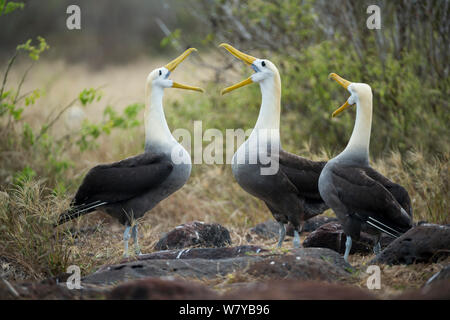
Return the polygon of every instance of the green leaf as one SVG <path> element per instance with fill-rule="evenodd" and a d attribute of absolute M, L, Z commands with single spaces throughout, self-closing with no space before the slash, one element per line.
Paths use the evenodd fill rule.
<path fill-rule="evenodd" d="M 34 177 L 36 176 L 36 173 L 31 167 L 27 166 L 22 170 L 17 172 L 13 175 L 13 183 L 14 185 L 22 187 L 25 183 L 29 181 Z"/>
<path fill-rule="evenodd" d="M 22 50 L 28 53 L 28 54 L 31 59 L 36 61 L 40 58 L 40 54 L 46 50 L 50 48 L 46 41 L 43 37 L 38 36 L 37 38 L 39 42 L 38 48 L 31 44 L 32 40 L 28 39 L 24 44 L 18 45 L 16 49 L 19 51 Z"/>
<path fill-rule="evenodd" d="M 5 2 L 8 0 L 0 0 L 0 16 L 8 14 L 18 9 L 23 9 L 24 7 L 24 3 L 22 2 L 17 2 L 13 1 Z"/>
<path fill-rule="evenodd" d="M 101 99 L 102 95 L 102 94 L 99 90 L 92 88 L 88 88 L 90 89 L 84 89 L 79 95 L 79 100 L 82 104 L 84 106 L 91 103 L 95 100 L 98 101 Z"/>

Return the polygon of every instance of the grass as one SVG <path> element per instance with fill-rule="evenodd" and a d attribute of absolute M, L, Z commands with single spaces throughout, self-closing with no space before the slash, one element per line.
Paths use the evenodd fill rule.
<path fill-rule="evenodd" d="M 62 156 L 71 160 L 71 165 L 60 174 L 54 176 L 48 165 L 48 157 L 38 149 L 23 149 L 17 141 L 13 143 L 2 140 L 2 147 L 8 146 L 8 152 L 1 152 L 0 193 L 0 255 L 11 268 L 22 271 L 16 277 L 31 279 L 41 279 L 63 272 L 71 264 L 80 265 L 83 274 L 90 273 L 103 264 L 120 262 L 122 255 L 122 237 L 123 227 L 107 215 L 100 213 L 91 214 L 55 229 L 51 227 L 60 212 L 67 208 L 74 191 L 89 168 L 99 163 L 115 161 L 143 151 L 143 126 L 129 130 L 126 135 L 121 132 L 98 138 L 97 148 L 80 154 L 77 148 L 67 148 Z M 140 244 L 143 252 L 150 253 L 161 235 L 180 224 L 194 220 L 219 223 L 229 228 L 234 245 L 247 244 L 248 229 L 258 223 L 270 219 L 271 215 L 263 203 L 252 197 L 239 187 L 232 176 L 229 165 L 196 165 L 186 186 L 162 202 L 140 220 Z M 87 83 L 91 88 L 107 84 L 103 90 L 107 101 L 96 103 L 84 111 L 90 119 L 100 118 L 101 108 L 107 103 L 123 106 L 136 101 L 143 101 L 143 80 L 150 69 L 162 63 L 157 62 L 151 66 L 145 61 L 140 60 L 130 65 L 114 67 L 93 73 L 83 66 L 68 66 L 58 62 L 52 63 L 52 67 L 45 61 L 40 65 L 27 85 L 29 89 L 43 84 L 47 93 L 35 106 L 25 111 L 24 116 L 32 126 L 38 126 L 53 109 L 57 110 Z M 372 165 L 383 174 L 407 188 L 413 203 L 415 221 L 424 220 L 435 223 L 450 223 L 448 198 L 450 173 L 448 153 L 437 157 L 426 155 L 419 150 L 411 150 L 405 154 L 395 151 L 372 159 Z M 170 128 L 183 127 L 190 129 L 193 120 L 203 119 L 203 129 L 215 126 L 220 129 L 228 127 L 248 129 L 256 120 L 258 109 L 246 109 L 236 104 L 230 107 L 231 111 L 225 112 L 234 98 L 220 101 L 213 97 L 218 86 L 208 81 L 208 74 L 203 74 L 201 79 L 193 79 L 192 72 L 195 66 L 187 62 L 173 74 L 173 79 L 184 83 L 196 85 L 202 83 L 213 91 L 202 96 L 173 90 L 166 90 L 165 107 Z M 327 150 L 314 151 L 310 142 L 304 142 L 302 146 L 291 145 L 291 136 L 295 133 L 292 128 L 281 136 L 288 151 L 316 160 L 331 158 L 335 152 Z M 55 137 L 62 136 L 74 130 L 68 118 L 53 127 L 50 134 Z M 28 165 L 38 173 L 14 185 L 15 173 Z M 409 279 L 400 269 L 386 267 L 389 281 L 395 287 L 397 277 Z M 407 267 L 420 281 L 434 269 Z M 252 244 L 274 247 L 275 242 L 253 239 Z M 282 118 L 291 118 L 291 124 L 295 119 L 295 113 L 282 114 Z M 224 281 L 233 282 L 238 281 L 238 274 Z M 358 261 L 364 262 L 368 257 L 360 257 Z M 333 215 L 330 209 L 324 214 Z"/>

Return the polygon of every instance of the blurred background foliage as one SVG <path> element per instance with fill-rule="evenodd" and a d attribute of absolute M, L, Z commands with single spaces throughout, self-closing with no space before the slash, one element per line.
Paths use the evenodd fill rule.
<path fill-rule="evenodd" d="M 113 1 L 100 0 L 96 1 L 45 0 L 41 1 L 24 1 L 27 10 L 17 10 L 6 18 L 0 19 L 0 55 L 8 57 L 19 43 L 43 34 L 52 47 L 48 54 L 49 58 L 61 57 L 70 61 L 84 61 L 97 68 L 110 64 L 125 63 L 145 54 L 149 56 L 167 55 L 190 46 L 201 48 L 198 68 L 209 68 L 216 73 L 216 83 L 224 84 L 227 68 L 250 73 L 241 63 L 220 53 L 221 57 L 207 62 L 204 52 L 218 51 L 217 44 L 227 42 L 244 51 L 259 57 L 272 60 L 280 70 L 283 85 L 282 112 L 284 145 L 295 147 L 310 139 L 315 152 L 322 148 L 335 152 L 343 148 L 351 133 L 353 115 L 350 111 L 331 122 L 329 115 L 331 111 L 345 101 L 347 94 L 326 78 L 330 72 L 335 72 L 351 81 L 370 83 L 374 93 L 374 119 L 371 151 L 376 157 L 395 148 L 403 153 L 412 148 L 423 150 L 427 154 L 440 156 L 449 151 L 447 124 L 450 120 L 449 105 L 449 0 L 411 1 L 291 0 L 191 0 Z M 235 93 L 223 103 L 212 97 L 203 104 L 220 104 L 212 108 L 228 117 L 229 103 L 253 110 L 250 116 L 254 117 L 260 102 L 257 85 L 243 93 Z M 72 31 L 65 29 L 65 10 L 69 4 L 78 4 L 82 9 L 82 31 Z M 367 6 L 377 4 L 381 10 L 381 30 L 369 30 L 366 26 Z M 254 120 L 241 115 L 235 126 L 243 127 Z M 216 121 L 232 126 L 230 121 Z"/>

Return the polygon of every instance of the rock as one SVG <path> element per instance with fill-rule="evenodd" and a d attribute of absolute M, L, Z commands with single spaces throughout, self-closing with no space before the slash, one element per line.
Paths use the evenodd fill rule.
<path fill-rule="evenodd" d="M 244 256 L 254 253 L 266 252 L 267 250 L 261 248 L 257 246 L 244 245 L 244 246 L 231 247 L 213 248 L 191 248 L 179 250 L 167 250 L 136 256 L 139 261 L 145 260 L 162 259 L 191 259 L 195 258 L 208 259 L 214 259 L 212 260 Z M 130 261 L 127 259 L 122 261 L 125 262 Z"/>
<path fill-rule="evenodd" d="M 321 248 L 303 248 L 291 250 L 289 255 L 275 256 L 258 261 L 252 264 L 247 271 L 248 274 L 258 277 L 264 277 L 279 279 L 314 280 L 327 281 L 332 282 L 349 278 L 350 274 L 351 266 L 345 262 L 341 255 L 329 249 Z"/>
<path fill-rule="evenodd" d="M 436 262 L 439 260 L 448 256 L 450 251 L 450 227 L 432 224 L 422 224 L 411 229 L 395 240 L 370 262 L 373 264 L 381 263 L 388 264 L 410 264 L 417 263 Z"/>
<path fill-rule="evenodd" d="M 106 284 L 124 281 L 128 279 L 139 279 L 149 277 L 180 276 L 184 277 L 207 278 L 211 278 L 227 274 L 239 269 L 247 267 L 250 263 L 260 258 L 256 254 L 267 251 L 256 246 L 239 246 L 235 247 L 211 248 L 194 248 L 179 250 L 172 250 L 156 252 L 144 255 L 138 257 L 138 261 L 133 261 L 125 260 L 121 263 L 117 265 L 107 265 L 100 268 L 94 273 L 84 278 L 83 281 L 94 284 Z"/>
<path fill-rule="evenodd" d="M 213 278 L 226 275 L 237 270 L 243 270 L 251 263 L 260 259 L 259 256 L 247 256 L 213 260 L 211 259 L 160 259 L 138 261 L 104 267 L 100 270 L 92 274 L 82 278 L 82 283 L 96 284 L 101 285 L 107 285 L 130 280 L 155 277 L 178 276 L 196 278 Z"/>
<path fill-rule="evenodd" d="M 258 224 L 254 227 L 250 229 L 250 234 L 253 234 L 260 237 L 264 239 L 278 238 L 279 232 L 279 223 L 274 220 L 268 220 L 266 221 Z"/>
<path fill-rule="evenodd" d="M 316 230 L 307 236 L 303 243 L 303 247 L 322 247 L 331 249 L 342 254 L 345 252 L 345 248 L 346 236 L 340 223 L 336 222 L 330 222 L 321 226 Z M 358 253 L 365 254 L 373 252 L 373 247 L 376 241 L 376 236 L 370 235 L 364 232 L 361 232 L 359 240 L 353 240 L 351 251 L 350 254 Z M 381 240 L 381 247 L 384 248 L 394 239 L 386 235 L 382 235 Z"/>
<path fill-rule="evenodd" d="M 324 225 L 331 222 L 337 222 L 338 220 L 339 219 L 335 218 L 324 216 L 316 216 L 306 221 L 304 225 L 303 230 L 305 232 L 312 232 L 314 231 L 323 225 Z"/>
<path fill-rule="evenodd" d="M 307 281 L 287 280 L 282 280 L 278 281 L 272 281 L 261 283 L 252 284 L 240 289 L 234 290 L 224 295 L 222 299 L 233 300 L 373 300 L 377 298 L 366 290 L 356 287 L 339 284 Z"/>
<path fill-rule="evenodd" d="M 189 282 L 177 279 L 170 279 L 149 278 L 151 279 L 140 280 L 120 285 L 113 289 L 107 296 L 108 299 L 119 300 L 187 300 L 205 300 L 218 299 L 218 294 L 205 286 L 194 282 Z"/>
<path fill-rule="evenodd" d="M 447 265 L 441 270 L 435 274 L 426 282 L 426 286 L 435 285 L 435 284 L 440 282 L 441 281 L 449 281 L 450 283 L 450 265 Z"/>
<path fill-rule="evenodd" d="M 227 245 L 231 245 L 231 238 L 227 229 L 218 224 L 207 224 L 197 221 L 187 223 L 179 226 L 164 235 L 155 246 L 155 250 L 179 249 L 196 246 L 209 247 L 223 247 Z"/>
<path fill-rule="evenodd" d="M 40 282 L 8 282 L 0 281 L 0 300 L 7 299 L 18 299 L 47 300 L 65 300 L 96 299 L 103 298 L 102 293 L 96 290 L 87 289 L 77 290 L 71 290 L 63 283 L 58 284 L 54 281 L 50 280 L 45 280 Z"/>
<path fill-rule="evenodd" d="M 264 222 L 259 224 L 254 227 L 250 229 L 250 233 L 258 236 L 265 239 L 269 239 L 274 238 L 278 239 L 279 233 L 279 224 L 274 220 L 268 220 Z M 318 216 L 310 219 L 306 221 L 303 227 L 303 232 L 311 232 L 315 230 L 322 225 L 331 222 L 337 221 L 337 218 L 332 218 L 324 216 Z M 294 236 L 294 231 L 293 226 L 289 223 L 286 227 L 286 234 L 289 236 Z"/>

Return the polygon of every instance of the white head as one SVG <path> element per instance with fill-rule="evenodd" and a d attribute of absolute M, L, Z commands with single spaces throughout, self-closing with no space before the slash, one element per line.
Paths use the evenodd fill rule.
<path fill-rule="evenodd" d="M 266 59 L 259 59 L 244 53 L 240 51 L 228 44 L 223 43 L 219 46 L 224 48 L 236 57 L 251 66 L 255 73 L 251 75 L 248 79 L 242 81 L 232 86 L 226 88 L 221 91 L 222 95 L 249 84 L 254 83 L 258 83 L 262 86 L 267 85 L 265 84 L 271 85 L 278 93 L 280 97 L 281 93 L 281 85 L 280 76 L 278 70 L 274 64 L 270 61 Z"/>
<path fill-rule="evenodd" d="M 343 105 L 335 111 L 333 112 L 332 116 L 334 117 L 349 107 L 356 104 L 361 106 L 362 108 L 366 108 L 371 107 L 371 103 L 366 103 L 360 104 L 361 101 L 367 102 L 372 101 L 372 92 L 371 88 L 368 84 L 362 83 L 353 83 L 349 81 L 344 79 L 335 73 L 330 73 L 329 78 L 333 79 L 337 82 L 342 86 L 348 90 L 351 95 Z M 370 109 L 370 114 L 372 111 Z"/>
<path fill-rule="evenodd" d="M 160 89 L 162 90 L 166 88 L 178 88 L 188 90 L 192 90 L 196 91 L 203 92 L 204 90 L 198 87 L 194 87 L 180 84 L 168 78 L 172 71 L 185 59 L 194 51 L 198 51 L 194 48 L 190 48 L 181 55 L 166 65 L 162 67 L 158 68 L 154 70 L 148 75 L 146 83 L 146 87 L 149 92 L 152 89 L 156 90 Z"/>

